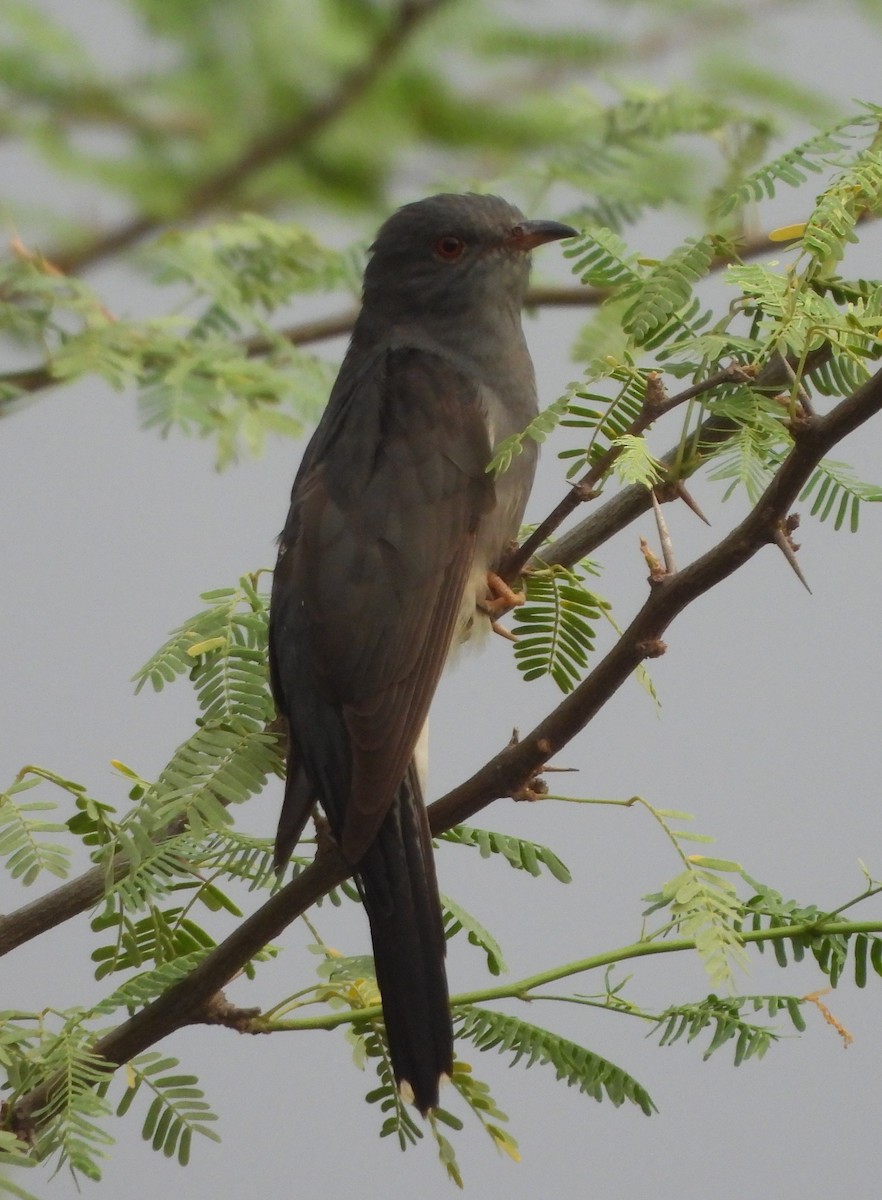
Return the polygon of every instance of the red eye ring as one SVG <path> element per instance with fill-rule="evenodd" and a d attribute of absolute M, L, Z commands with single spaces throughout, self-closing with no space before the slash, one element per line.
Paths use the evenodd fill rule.
<path fill-rule="evenodd" d="M 448 234 L 441 237 L 437 240 L 434 246 L 434 253 L 440 259 L 447 262 L 453 262 L 460 258 L 466 248 L 465 242 L 460 238 L 454 235 Z"/>

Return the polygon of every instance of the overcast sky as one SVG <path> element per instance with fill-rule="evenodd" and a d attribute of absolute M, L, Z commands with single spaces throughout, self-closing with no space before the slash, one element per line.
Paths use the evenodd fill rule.
<path fill-rule="evenodd" d="M 0 780 L 32 761 L 81 781 L 98 797 L 122 803 L 125 792 L 108 763 L 118 757 L 149 778 L 164 764 L 194 711 L 187 683 L 134 698 L 129 676 L 211 588 L 232 584 L 243 571 L 270 566 L 301 447 L 278 440 L 262 458 L 215 474 L 209 446 L 176 436 L 165 442 L 139 429 L 132 399 L 88 383 L 40 400 L 2 424 L 3 687 L 0 696 Z M 560 760 L 580 773 L 563 779 L 571 795 L 617 797 L 641 793 L 658 806 L 691 810 L 697 831 L 717 836 L 716 852 L 800 901 L 834 906 L 862 890 L 859 857 L 880 877 L 879 733 L 882 681 L 877 633 L 882 513 L 867 509 L 857 538 L 804 519 L 800 559 L 814 592 L 808 596 L 772 549 L 687 611 L 667 635 L 668 654 L 650 667 L 664 704 L 660 718 L 636 683 L 624 688 Z M 477 1126 L 454 1140 L 469 1195 L 517 1200 L 561 1193 L 614 1200 L 758 1196 L 789 1200 L 837 1196 L 873 1200 L 879 1195 L 880 985 L 875 978 L 864 993 L 847 984 L 826 1000 L 855 1037 L 849 1049 L 809 1011 L 807 1032 L 735 1071 L 725 1050 L 705 1064 L 697 1047 L 656 1048 L 638 1023 L 597 1011 L 539 1004 L 524 1016 L 550 1025 L 629 1070 L 650 1092 L 661 1112 L 651 1118 L 558 1087 L 547 1070 L 509 1069 L 501 1056 L 459 1050 L 490 1083 L 524 1155 L 519 1166 L 498 1156 Z M 402 1155 L 390 1140 L 378 1141 L 379 1115 L 362 1102 L 372 1078 L 358 1074 L 340 1033 L 246 1038 L 213 1028 L 178 1033 L 163 1046 L 199 1077 L 220 1116 L 221 1146 L 196 1141 L 187 1171 L 151 1152 L 134 1117 L 115 1123 L 119 1140 L 96 1194 L 125 1200 L 183 1191 L 194 1200 L 222 1195 L 452 1195 L 430 1144 Z M 498 804 L 474 823 L 516 832 L 554 847 L 575 874 L 573 885 L 533 879 L 457 847 L 439 852 L 441 884 L 499 936 L 513 977 L 628 942 L 640 934 L 640 897 L 677 873 L 678 863 L 657 826 L 641 811 L 549 804 Z M 492 638 L 480 658 L 469 654 L 443 683 L 432 719 L 431 793 L 441 794 L 504 744 L 515 724 L 526 730 L 557 698 L 552 686 L 518 684 L 506 643 Z M 756 54 L 823 82 L 834 95 L 879 101 L 879 39 L 833 10 L 799 18 L 784 9 L 762 26 Z M 83 918 L 17 951 L 3 963 L 3 1007 L 61 1007 L 98 997 L 87 959 L 91 943 Z M 527 325 L 543 400 L 551 400 L 575 372 L 566 355 L 579 315 L 547 312 Z M 654 536 L 647 519 L 604 552 L 603 590 L 623 625 L 646 593 L 637 535 Z M 640 966 L 630 987 L 646 1005 L 698 999 L 710 988 L 697 960 L 683 956 Z M 243 1004 L 271 1004 L 310 978 L 305 932 L 295 928 L 279 940 L 292 951 L 229 994 Z M 51 4 L 123 64 L 144 50 L 106 0 Z M 712 544 L 742 511 L 736 501 L 720 510 L 704 482 L 695 491 L 715 523 L 709 531 L 683 508 L 668 516 L 681 563 Z M 825 982 L 809 965 L 783 975 L 767 957 L 753 962 L 741 990 L 808 992 Z M 367 951 L 363 914 L 348 906 L 318 915 L 323 936 L 347 954 Z M 879 429 L 863 431 L 835 453 L 878 481 L 882 475 Z M 459 992 L 485 981 L 480 952 L 454 943 L 450 960 L 451 988 Z M 92 276 L 116 312 L 140 311 L 130 275 L 106 270 Z M 274 780 L 246 815 L 249 829 L 271 835 L 282 789 Z M 552 451 L 527 517 L 538 518 L 561 493 Z M 3 186 L 14 196 L 36 195 L 46 183 L 41 171 L 19 165 Z M 35 1170 L 20 1182 L 39 1195 L 75 1196 L 66 1176 L 49 1183 Z M 564 278 L 559 247 L 542 250 L 541 271 Z M 882 274 L 877 239 L 866 241 L 865 278 Z M 594 12 L 594 6 L 552 0 L 546 12 Z M 0 908 L 7 911 L 23 899 L 1 879 Z M 602 983 L 586 977 L 574 986 L 589 993 Z"/>

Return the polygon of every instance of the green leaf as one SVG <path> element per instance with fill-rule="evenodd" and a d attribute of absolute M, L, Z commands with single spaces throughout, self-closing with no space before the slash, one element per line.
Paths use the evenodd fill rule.
<path fill-rule="evenodd" d="M 479 923 L 475 917 L 448 896 L 442 894 L 441 898 L 444 917 L 445 937 L 449 939 L 461 931 L 466 932 L 470 944 L 485 951 L 487 962 L 487 968 L 492 975 L 496 976 L 508 970 L 501 949 L 493 936 Z"/>
<path fill-rule="evenodd" d="M 208 1126 L 218 1119 L 205 1100 L 196 1076 L 180 1074 L 158 1076 L 179 1064 L 176 1060 L 152 1051 L 131 1061 L 126 1067 L 129 1083 L 117 1109 L 117 1115 L 125 1115 L 142 1087 L 153 1096 L 142 1127 L 142 1138 L 152 1143 L 152 1148 L 168 1157 L 175 1157 L 181 1165 L 188 1165 L 191 1147 L 192 1135 L 196 1133 L 215 1142 L 220 1142 L 219 1136 Z"/>
<path fill-rule="evenodd" d="M 63 822 L 45 820 L 34 815 L 55 811 L 57 807 L 54 802 L 46 800 L 23 801 L 18 798 L 25 792 L 39 785 L 42 776 L 71 790 L 73 786 L 48 772 L 39 769 L 39 775 L 19 776 L 0 796 L 0 853 L 11 876 L 27 886 L 34 882 L 43 871 L 64 879 L 69 871 L 70 849 L 60 843 L 43 840 L 46 834 L 66 833 L 69 827 Z"/>
<path fill-rule="evenodd" d="M 811 515 L 825 521 L 836 508 L 834 527 L 838 532 L 849 516 L 848 526 L 851 532 L 857 532 L 859 522 L 860 506 L 863 502 L 877 503 L 882 501 L 882 486 L 861 482 L 847 464 L 824 459 L 820 462 L 799 496 L 801 502 L 813 497 Z"/>
<path fill-rule="evenodd" d="M 510 835 L 461 824 L 440 835 L 440 840 L 477 848 L 483 858 L 498 854 L 512 867 L 526 871 L 536 877 L 540 876 L 542 866 L 557 880 L 568 884 L 572 877 L 568 868 L 554 852 L 545 846 Z"/>
<path fill-rule="evenodd" d="M 552 1067 L 558 1079 L 599 1101 L 605 1097 L 617 1106 L 627 1101 L 637 1106 L 648 1116 L 656 1109 L 647 1091 L 626 1072 L 609 1061 L 555 1033 L 521 1021 L 515 1017 L 474 1006 L 466 1006 L 457 1011 L 457 1036 L 471 1041 L 481 1050 L 497 1049 L 501 1053 L 511 1052 L 514 1056 L 510 1065 L 522 1063 L 529 1068 L 537 1064 Z"/>
<path fill-rule="evenodd" d="M 527 601 L 514 612 L 518 639 L 515 645 L 515 662 L 527 681 L 550 676 L 562 691 L 569 692 L 580 679 L 588 664 L 588 657 L 594 650 L 594 629 L 591 623 L 599 619 L 604 602 L 583 586 L 578 576 L 572 571 L 558 567 L 530 572 L 526 579 Z"/>
<path fill-rule="evenodd" d="M 611 229 L 600 227 L 582 233 L 565 247 L 563 252 L 566 257 L 572 260 L 572 270 L 586 286 L 602 288 L 617 288 L 624 284 L 633 284 L 642 280 L 637 264 L 637 255 L 631 252 L 622 238 Z"/>
<path fill-rule="evenodd" d="M 680 935 L 694 939 L 697 950 L 711 979 L 718 984 L 732 983 L 734 965 L 746 966 L 746 956 L 740 933 L 743 909 L 733 884 L 709 865 L 700 865 L 703 856 L 694 856 L 698 861 L 686 859 L 686 870 L 665 884 L 660 894 L 644 897 L 651 902 L 644 915 L 656 911 L 661 907 L 668 907 Z M 723 870 L 739 869 L 737 865 L 726 862 Z M 682 831 L 670 831 L 676 839 L 686 836 Z"/>
<path fill-rule="evenodd" d="M 664 478 L 664 468 L 650 453 L 644 437 L 624 434 L 614 440 L 612 444 L 621 451 L 616 460 L 614 468 L 616 474 L 624 484 L 637 484 L 650 490 Z"/>
<path fill-rule="evenodd" d="M 633 287 L 637 297 L 623 316 L 623 327 L 632 334 L 638 345 L 646 345 L 682 311 L 687 309 L 692 296 L 693 285 L 708 273 L 715 254 L 715 244 L 711 236 L 699 239 L 689 239 L 653 268 L 647 276 Z"/>
<path fill-rule="evenodd" d="M 814 135 L 746 177 L 735 190 L 723 199 L 717 207 L 721 216 L 750 201 L 757 201 L 774 196 L 779 182 L 791 187 L 799 187 L 813 174 L 819 174 L 844 150 L 851 149 L 855 138 L 875 136 L 879 122 L 879 109 L 866 103 L 863 112 L 849 116 Z"/>
<path fill-rule="evenodd" d="M 803 1002 L 800 997 L 772 995 L 720 996 L 712 994 L 699 1003 L 668 1007 L 656 1020 L 653 1032 L 659 1035 L 659 1046 L 671 1045 L 683 1037 L 690 1043 L 710 1029 L 711 1035 L 703 1054 L 705 1062 L 723 1046 L 734 1042 L 734 1065 L 738 1066 L 749 1058 L 762 1058 L 769 1047 L 784 1035 L 779 1028 L 745 1020 L 744 1012 L 765 1012 L 772 1018 L 782 1012 L 786 1013 L 797 1032 L 805 1030 L 805 1022 L 799 1009 Z"/>

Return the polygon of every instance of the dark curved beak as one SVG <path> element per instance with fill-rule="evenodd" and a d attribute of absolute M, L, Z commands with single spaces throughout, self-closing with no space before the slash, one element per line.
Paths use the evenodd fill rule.
<path fill-rule="evenodd" d="M 527 252 L 541 245 L 554 241 L 577 236 L 577 230 L 567 225 L 558 222 L 547 220 L 528 220 L 517 223 L 506 238 L 506 245 Z"/>

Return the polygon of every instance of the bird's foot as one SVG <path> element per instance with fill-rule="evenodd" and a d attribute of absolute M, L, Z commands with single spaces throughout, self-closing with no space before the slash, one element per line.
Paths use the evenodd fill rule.
<path fill-rule="evenodd" d="M 524 593 L 515 591 L 498 575 L 492 571 L 488 571 L 486 578 L 489 597 L 479 603 L 479 607 L 489 616 L 495 619 L 508 613 L 514 608 L 524 604 L 526 597 Z"/>
<path fill-rule="evenodd" d="M 486 576 L 488 595 L 485 599 L 478 602 L 478 608 L 488 616 L 493 632 L 511 641 L 517 641 L 516 635 L 500 624 L 499 619 L 516 607 L 523 604 L 526 598 L 523 592 L 515 592 L 496 572 L 488 571 Z"/>
<path fill-rule="evenodd" d="M 494 571 L 487 571 L 487 595 L 484 600 L 478 600 L 478 608 L 494 620 L 522 604 L 528 597 L 521 592 L 516 592 Z"/>

